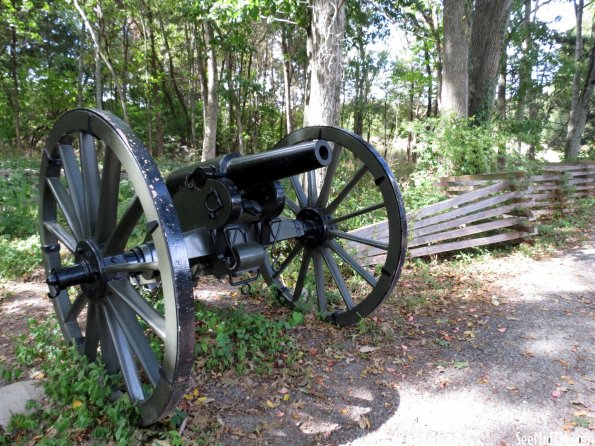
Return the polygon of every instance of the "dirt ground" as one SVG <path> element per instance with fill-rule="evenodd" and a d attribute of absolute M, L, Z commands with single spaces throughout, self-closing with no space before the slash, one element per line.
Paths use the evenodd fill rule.
<path fill-rule="evenodd" d="M 226 445 L 262 444 L 275 445 L 542 445 L 595 445 L 595 233 L 590 241 L 537 261 L 517 253 L 468 263 L 438 263 L 432 267 L 407 266 L 395 296 L 383 305 L 370 323 L 344 329 L 333 328 L 312 317 L 293 330 L 305 355 L 289 369 L 280 369 L 271 376 L 206 373 L 197 360 L 193 377 L 194 392 L 179 407 L 189 414 L 179 430 L 187 441 L 200 438 Z M 45 315 L 50 309 L 42 286 L 35 282 L 3 285 L 0 303 L 0 355 L 6 363 L 13 359 L 13 335 L 26 330 L 26 317 Z M 247 297 L 246 308 L 270 313 L 285 312 Z M 227 288 L 197 290 L 197 297 L 225 298 Z"/>

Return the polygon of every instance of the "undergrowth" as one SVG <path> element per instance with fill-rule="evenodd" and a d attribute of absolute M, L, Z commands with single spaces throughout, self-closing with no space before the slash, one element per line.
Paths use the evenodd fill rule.
<path fill-rule="evenodd" d="M 109 442 L 121 445 L 130 444 L 139 419 L 138 409 L 130 401 L 126 393 L 114 400 L 112 397 L 113 389 L 120 386 L 119 377 L 107 375 L 100 362 L 92 363 L 64 343 L 59 329 L 56 323 L 50 321 L 41 323 L 34 320 L 29 320 L 29 334 L 19 337 L 16 353 L 19 364 L 30 368 L 35 376 L 42 378 L 46 397 L 41 403 L 29 403 L 29 408 L 34 411 L 28 415 L 15 415 L 12 419 L 7 432 L 0 436 L 0 445 L 23 445 L 27 444 L 50 445 L 68 445 L 88 441 L 92 444 L 105 444 Z"/>
<path fill-rule="evenodd" d="M 270 374 L 274 368 L 290 365 L 295 358 L 298 350 L 293 339 L 287 331 L 303 322 L 303 314 L 294 310 L 289 319 L 276 321 L 259 314 L 248 313 L 241 309 L 209 309 L 198 303 L 196 317 L 197 321 L 197 334 L 196 355 L 205 359 L 205 367 L 209 370 L 215 369 L 219 370 L 234 369 L 241 374 L 253 369 L 258 373 Z"/>

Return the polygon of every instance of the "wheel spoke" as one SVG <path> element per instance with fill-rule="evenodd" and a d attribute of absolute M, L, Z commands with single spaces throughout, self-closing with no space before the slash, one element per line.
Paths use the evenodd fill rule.
<path fill-rule="evenodd" d="M 338 217 L 334 218 L 329 221 L 329 224 L 335 224 L 355 217 L 366 214 L 385 207 L 385 203 L 379 203 L 351 213 Z"/>
<path fill-rule="evenodd" d="M 131 200 L 128 206 L 106 244 L 103 250 L 103 255 L 113 255 L 125 250 L 126 242 L 128 241 L 142 214 L 142 207 L 139 198 L 135 195 Z"/>
<path fill-rule="evenodd" d="M 119 188 L 121 173 L 121 166 L 120 162 L 115 155 L 112 150 L 106 147 L 99 199 L 99 207 L 96 232 L 96 240 L 101 244 L 108 240 L 109 236 L 116 226 Z"/>
<path fill-rule="evenodd" d="M 104 271 L 108 274 L 119 273 L 123 272 L 130 273 L 138 273 L 146 271 L 159 271 L 159 267 L 158 262 L 142 262 L 138 263 L 130 263 L 110 264 L 106 265 Z"/>
<path fill-rule="evenodd" d="M 131 401 L 134 402 L 144 399 L 142 387 L 131 348 L 122 327 L 113 311 L 111 307 L 107 304 L 101 306 L 106 323 L 110 338 L 113 342 L 116 354 L 120 367 Z"/>
<path fill-rule="evenodd" d="M 335 143 L 332 153 L 332 157 L 331 162 L 326 169 L 326 174 L 320 192 L 316 205 L 317 208 L 323 208 L 326 206 L 331 190 L 331 186 L 336 172 L 343 148 L 343 147 Z"/>
<path fill-rule="evenodd" d="M 349 182 L 341 191 L 337 196 L 326 209 L 327 213 L 331 213 L 335 212 L 338 207 L 346 197 L 357 184 L 361 179 L 367 171 L 366 165 L 362 165 L 351 180 Z"/>
<path fill-rule="evenodd" d="M 80 227 L 85 231 L 87 226 L 88 221 L 85 210 L 83 191 L 83 181 L 74 150 L 72 146 L 60 144 L 59 149 L 60 156 L 71 197 Z"/>
<path fill-rule="evenodd" d="M 341 238 L 353 241 L 359 243 L 378 248 L 387 251 L 388 249 L 388 243 L 366 238 L 361 237 L 341 231 L 337 230 L 331 230 L 330 233 L 335 236 Z"/>
<path fill-rule="evenodd" d="M 110 299 L 107 304 L 111 307 L 111 311 L 115 316 L 139 362 L 145 371 L 152 386 L 156 387 L 159 380 L 159 363 L 156 355 L 143 331 L 134 313 L 119 299 Z"/>
<path fill-rule="evenodd" d="M 150 326 L 159 338 L 165 340 L 165 318 L 155 310 L 137 291 L 128 280 L 113 281 L 107 286 Z"/>
<path fill-rule="evenodd" d="M 81 240 L 83 237 L 83 233 L 81 229 L 79 221 L 76 215 L 76 211 L 71 197 L 66 189 L 57 177 L 47 177 L 47 183 L 64 215 L 65 219 L 76 239 Z"/>
<path fill-rule="evenodd" d="M 339 270 L 338 265 L 328 248 L 323 248 L 322 253 L 324 260 L 331 275 L 337 286 L 345 304 L 349 310 L 353 309 L 355 306 L 350 293 L 344 280 Z"/>
<path fill-rule="evenodd" d="M 97 304 L 90 302 L 88 306 L 85 332 L 84 349 L 84 353 L 92 362 L 96 359 L 99 340 L 99 322 L 97 314 Z"/>
<path fill-rule="evenodd" d="M 308 195 L 307 199 L 308 201 L 308 206 L 313 207 L 317 200 L 317 190 L 316 173 L 313 169 L 307 172 Z"/>
<path fill-rule="evenodd" d="M 105 306 L 101 304 L 97 304 L 96 315 L 97 322 L 97 327 L 99 334 L 101 354 L 106 367 L 107 374 L 114 374 L 118 372 L 120 368 L 116 350 L 112 337 L 110 333 L 107 320 L 105 316 Z"/>
<path fill-rule="evenodd" d="M 330 241 L 329 246 L 342 260 L 348 264 L 369 284 L 373 287 L 376 287 L 377 281 L 372 274 L 371 274 L 366 270 L 350 255 L 335 241 Z"/>
<path fill-rule="evenodd" d="M 72 303 L 66 314 L 64 318 L 65 322 L 70 322 L 75 321 L 80 314 L 84 308 L 87 302 L 87 300 L 84 294 L 80 293 L 75 299 Z"/>
<path fill-rule="evenodd" d="M 291 199 L 289 197 L 285 197 L 285 203 L 294 214 L 296 215 L 299 213 L 300 209 L 300 208 L 297 203 L 296 203 Z"/>
<path fill-rule="evenodd" d="M 322 256 L 319 250 L 313 250 L 314 271 L 317 297 L 318 305 L 320 313 L 325 314 L 327 311 L 327 305 L 325 288 L 324 281 L 324 270 Z"/>
<path fill-rule="evenodd" d="M 76 248 L 77 243 L 74 237 L 61 225 L 55 221 L 44 221 L 43 224 L 46 229 L 57 237 L 60 242 L 71 252 L 74 253 Z"/>
<path fill-rule="evenodd" d="M 81 156 L 81 166 L 85 208 L 87 219 L 87 230 L 90 235 L 95 233 L 98 208 L 99 204 L 100 176 L 97 162 L 94 137 L 87 133 L 79 132 L 79 144 Z"/>
<path fill-rule="evenodd" d="M 302 261 L 298 275 L 292 298 L 292 302 L 297 302 L 301 296 L 303 289 L 304 284 L 308 271 L 311 260 L 311 253 L 309 249 L 305 249 L 302 257 Z"/>
<path fill-rule="evenodd" d="M 295 175 L 290 178 L 290 180 L 296 194 L 300 208 L 303 208 L 307 206 L 307 198 L 304 190 L 297 175 Z"/>
<path fill-rule="evenodd" d="M 303 245 L 299 244 L 301 243 L 296 243 L 296 244 L 291 251 L 287 257 L 280 266 L 278 270 L 273 273 L 272 277 L 275 278 L 281 274 L 294 259 L 303 249 Z"/>

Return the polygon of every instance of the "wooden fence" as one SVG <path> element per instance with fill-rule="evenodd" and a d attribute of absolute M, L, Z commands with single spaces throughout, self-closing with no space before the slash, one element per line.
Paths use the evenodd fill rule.
<path fill-rule="evenodd" d="M 529 237 L 538 234 L 536 219 L 540 217 L 571 208 L 574 200 L 581 197 L 595 196 L 595 162 L 548 164 L 543 166 L 543 173 L 539 175 L 528 175 L 524 173 L 503 173 L 442 178 L 437 186 L 443 188 L 450 198 L 408 214 L 408 251 L 411 258 L 453 251 Z M 360 263 L 373 264 L 381 253 L 375 248 L 353 242 L 350 247 L 356 250 Z M 386 232 L 386 221 L 350 232 L 354 235 L 367 236 L 374 233 L 380 241 Z"/>

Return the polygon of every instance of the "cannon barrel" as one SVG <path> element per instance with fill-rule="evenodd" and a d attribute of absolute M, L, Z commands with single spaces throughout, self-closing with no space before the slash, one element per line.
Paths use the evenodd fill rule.
<path fill-rule="evenodd" d="M 272 150 L 265 152 L 231 159 L 227 165 L 224 175 L 239 185 L 245 185 L 253 183 L 261 183 L 279 180 L 326 166 L 331 162 L 331 151 L 327 142 L 323 140 L 315 140 L 304 143 Z"/>
<path fill-rule="evenodd" d="M 324 140 L 314 140 L 280 148 L 261 153 L 242 156 L 237 153 L 231 153 L 212 159 L 176 170 L 167 177 L 166 184 L 171 194 L 184 187 L 189 178 L 197 185 L 202 184 L 209 173 L 229 178 L 239 187 L 249 186 L 253 184 L 275 181 L 329 165 L 331 160 L 331 152 L 328 142 Z"/>

